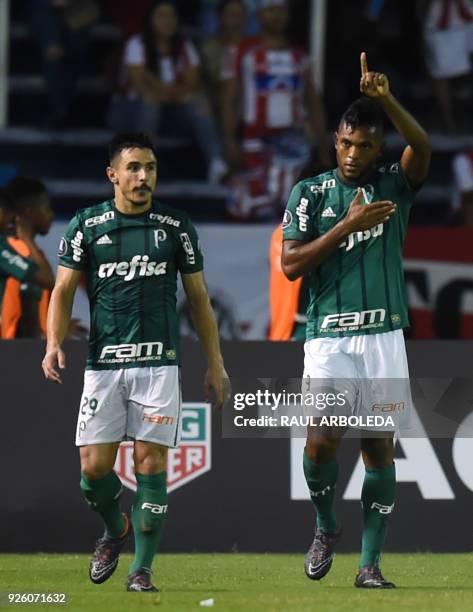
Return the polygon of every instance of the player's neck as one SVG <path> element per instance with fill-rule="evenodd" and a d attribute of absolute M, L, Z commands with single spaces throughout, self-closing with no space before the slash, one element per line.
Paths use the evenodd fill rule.
<path fill-rule="evenodd" d="M 339 167 L 337 167 L 336 174 L 339 180 L 343 183 L 347 185 L 353 186 L 357 186 L 364 185 L 368 179 L 372 174 L 374 172 L 374 168 L 371 168 L 361 175 L 359 177 L 351 179 L 347 177 L 345 177 Z"/>
<path fill-rule="evenodd" d="M 143 213 L 149 210 L 152 206 L 152 198 L 147 202 L 140 205 L 134 204 L 127 200 L 126 199 L 115 196 L 114 200 L 115 208 L 121 213 L 127 215 L 138 215 Z"/>

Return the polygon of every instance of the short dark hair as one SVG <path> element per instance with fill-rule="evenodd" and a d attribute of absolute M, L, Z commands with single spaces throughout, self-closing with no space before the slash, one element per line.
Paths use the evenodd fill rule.
<path fill-rule="evenodd" d="M 347 124 L 353 131 L 360 127 L 375 127 L 377 132 L 382 135 L 384 131 L 384 117 L 379 103 L 374 100 L 367 97 L 363 97 L 354 101 L 343 114 L 339 125 Z"/>
<path fill-rule="evenodd" d="M 150 149 L 156 157 L 155 145 L 153 139 L 150 134 L 143 132 L 131 132 L 127 133 L 120 133 L 114 136 L 112 140 L 110 141 L 108 149 L 110 163 L 123 150 L 133 148 Z"/>
<path fill-rule="evenodd" d="M 33 203 L 29 199 L 35 198 L 48 192 L 45 185 L 41 180 L 35 178 L 19 176 L 8 182 L 4 189 L 6 198 L 10 201 L 11 205 L 16 208 L 20 208 L 24 205 Z"/>

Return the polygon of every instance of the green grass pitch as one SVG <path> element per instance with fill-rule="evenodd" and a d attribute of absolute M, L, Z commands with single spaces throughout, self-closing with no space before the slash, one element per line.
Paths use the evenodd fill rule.
<path fill-rule="evenodd" d="M 271 612 L 276 611 L 293 612 L 371 611 L 460 612 L 473 610 L 473 554 L 386 554 L 383 558 L 382 568 L 385 576 L 397 583 L 398 588 L 391 591 L 365 591 L 353 588 L 353 582 L 358 555 L 336 555 L 331 572 L 320 582 L 311 582 L 304 576 L 303 565 L 304 555 L 237 554 L 162 554 L 155 562 L 155 583 L 162 588 L 160 595 L 127 593 L 124 586 L 131 556 L 123 554 L 118 569 L 109 581 L 101 585 L 93 585 L 88 578 L 88 555 L 0 555 L 0 591 L 4 592 L 67 592 L 70 602 L 64 606 L 27 606 L 32 610 L 55 610 L 59 608 L 88 612 L 131 612 L 148 610 L 182 612 L 208 609 L 199 606 L 199 601 L 214 598 L 213 611 Z M 12 610 L 26 607 L 18 605 L 0 606 L 1 610 Z"/>

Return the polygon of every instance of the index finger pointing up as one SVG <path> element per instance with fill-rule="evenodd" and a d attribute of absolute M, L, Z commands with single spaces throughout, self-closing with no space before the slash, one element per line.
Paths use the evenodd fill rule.
<path fill-rule="evenodd" d="M 367 60 L 367 56 L 365 52 L 362 52 L 360 56 L 361 72 L 362 76 L 365 76 L 368 72 Z"/>

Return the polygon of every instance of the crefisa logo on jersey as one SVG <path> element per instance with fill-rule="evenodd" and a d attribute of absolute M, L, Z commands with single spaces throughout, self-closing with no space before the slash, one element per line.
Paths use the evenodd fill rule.
<path fill-rule="evenodd" d="M 208 472 L 211 468 L 211 404 L 187 402 L 182 405 L 182 439 L 179 447 L 175 449 L 169 449 L 167 469 L 168 483 L 168 492 L 175 490 Z M 133 441 L 122 442 L 119 448 L 114 468 L 121 480 L 123 485 L 132 491 L 136 491 L 136 481 L 134 473 L 133 452 Z"/>

